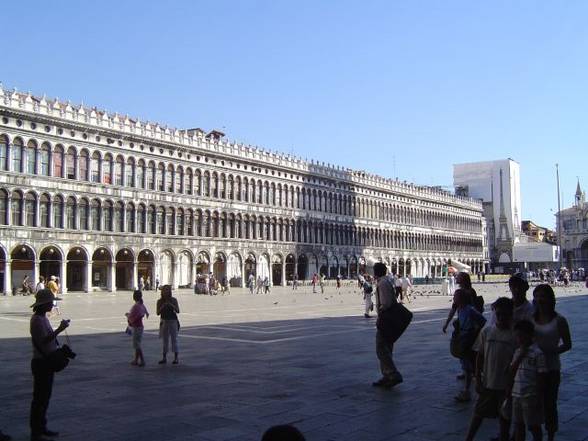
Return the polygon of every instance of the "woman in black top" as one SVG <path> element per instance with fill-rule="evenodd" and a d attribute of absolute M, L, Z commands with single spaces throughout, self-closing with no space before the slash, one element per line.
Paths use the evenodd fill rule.
<path fill-rule="evenodd" d="M 161 288 L 161 297 L 157 302 L 156 309 L 157 315 L 161 317 L 159 337 L 163 339 L 163 358 L 159 362 L 159 364 L 163 364 L 167 363 L 167 353 L 169 349 L 169 341 L 171 337 L 172 350 L 174 353 L 174 357 L 173 364 L 178 364 L 178 350 L 177 337 L 179 329 L 179 323 L 177 315 L 180 312 L 178 302 L 176 298 L 172 297 L 171 285 L 163 285 Z"/>

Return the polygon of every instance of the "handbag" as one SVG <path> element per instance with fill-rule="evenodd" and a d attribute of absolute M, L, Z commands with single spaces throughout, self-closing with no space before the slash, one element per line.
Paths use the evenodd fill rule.
<path fill-rule="evenodd" d="M 412 320 L 413 315 L 403 304 L 395 303 L 387 309 L 379 312 L 376 324 L 378 330 L 383 333 L 385 338 L 392 343 L 397 341 L 398 339 L 404 332 Z"/>
<path fill-rule="evenodd" d="M 42 357 L 46 360 L 49 367 L 51 371 L 56 372 L 60 372 L 68 366 L 70 359 L 75 357 L 75 355 L 67 344 L 59 347 L 54 351 L 49 354 L 44 353 L 33 339 L 33 344 L 36 349 L 41 353 Z M 66 333 L 66 338 L 69 340 Z"/>

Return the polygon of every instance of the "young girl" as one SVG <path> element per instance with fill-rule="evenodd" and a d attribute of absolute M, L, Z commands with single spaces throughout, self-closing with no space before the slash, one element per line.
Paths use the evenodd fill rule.
<path fill-rule="evenodd" d="M 133 294 L 133 299 L 135 303 L 132 307 L 129 312 L 125 314 L 128 321 L 128 325 L 132 331 L 132 342 L 135 353 L 134 360 L 130 363 L 135 366 L 144 366 L 145 362 L 141 346 L 142 337 L 144 328 L 143 325 L 143 317 L 149 318 L 149 314 L 143 303 L 142 294 L 140 290 L 135 290 Z"/>

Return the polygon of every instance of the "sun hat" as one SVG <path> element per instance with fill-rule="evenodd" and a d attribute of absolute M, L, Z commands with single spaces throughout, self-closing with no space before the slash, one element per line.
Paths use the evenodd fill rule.
<path fill-rule="evenodd" d="M 55 275 L 51 275 L 50 278 L 50 280 L 56 280 L 56 276 Z"/>
<path fill-rule="evenodd" d="M 33 308 L 37 306 L 49 303 L 53 303 L 53 301 L 63 300 L 62 299 L 55 296 L 53 294 L 49 289 L 43 289 L 38 291 L 35 295 L 36 302 L 29 307 Z"/>

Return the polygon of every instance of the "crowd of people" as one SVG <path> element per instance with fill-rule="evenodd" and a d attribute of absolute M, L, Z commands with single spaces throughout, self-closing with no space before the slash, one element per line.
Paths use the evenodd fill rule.
<path fill-rule="evenodd" d="M 556 311 L 556 301 L 553 289 L 549 284 L 541 283 L 534 288 L 532 303 L 527 297 L 529 285 L 524 274 L 518 273 L 510 277 L 508 284 L 512 297 L 498 297 L 484 317 L 484 299 L 477 294 L 467 273 L 458 273 L 455 278 L 456 287 L 451 308 L 442 327 L 444 334 L 453 324 L 450 351 L 459 361 L 463 386 L 455 396 L 456 402 L 470 402 L 473 398 L 472 385 L 477 393 L 476 401 L 465 441 L 472 441 L 485 418 L 499 419 L 497 440 L 524 440 L 526 431 L 530 432 L 534 440 L 541 440 L 544 426 L 548 440 L 554 440 L 559 427 L 557 402 L 561 376 L 560 354 L 570 350 L 572 343 L 568 321 Z M 402 303 L 410 301 L 411 278 L 390 274 L 383 263 L 375 263 L 372 275 L 364 274 L 357 280 L 365 303 L 364 317 L 371 317 L 372 311 L 377 313 L 375 345 L 382 377 L 373 383 L 374 387 L 390 389 L 404 381 L 393 359 L 394 347 L 413 317 Z M 69 327 L 69 320 L 63 320 L 54 331 L 47 316 L 56 309 L 60 291 L 58 278 L 52 275 L 47 281 L 41 276 L 37 285 L 30 326 L 33 349 L 31 368 L 33 376 L 33 396 L 30 415 L 31 441 L 45 441 L 59 434 L 48 428 L 46 415 L 56 370 L 50 357 L 60 348 L 56 338 Z M 156 304 L 156 314 L 160 317 L 159 336 L 162 340 L 162 357 L 158 364 L 165 364 L 171 348 L 174 365 L 179 363 L 178 337 L 180 308 L 170 285 L 159 286 L 161 295 Z M 132 366 L 146 366 L 142 348 L 143 320 L 150 318 L 140 289 L 133 293 L 134 304 L 126 314 L 133 351 Z M 304 439 L 298 430 L 288 425 L 268 430 L 269 436 L 282 430 Z M 313 286 L 323 288 L 324 278 L 315 273 Z M 256 281 L 250 277 L 247 286 L 265 287 L 265 280 Z M 11 439 L 0 432 L 0 441 Z"/>
<path fill-rule="evenodd" d="M 526 431 L 531 433 L 534 441 L 542 440 L 542 426 L 544 426 L 549 441 L 554 440 L 558 427 L 558 413 L 557 404 L 561 373 L 560 354 L 570 350 L 572 343 L 568 322 L 555 308 L 556 300 L 553 288 L 548 284 L 538 284 L 533 291 L 533 303 L 527 299 L 528 283 L 523 274 L 517 273 L 508 280 L 511 298 L 501 297 L 493 303 L 488 321 L 483 316 L 483 302 L 472 287 L 468 273 L 459 273 L 457 280 L 458 288 L 454 295 L 452 308 L 442 329 L 445 333 L 453 315 L 458 314 L 451 340 L 451 353 L 459 359 L 462 372 L 457 378 L 464 380 L 464 389 L 454 398 L 460 402 L 471 401 L 470 387 L 474 378 L 478 396 L 465 441 L 473 440 L 483 420 L 487 418 L 499 418 L 499 441 L 510 440 L 511 430 L 515 441 L 524 440 Z"/>

